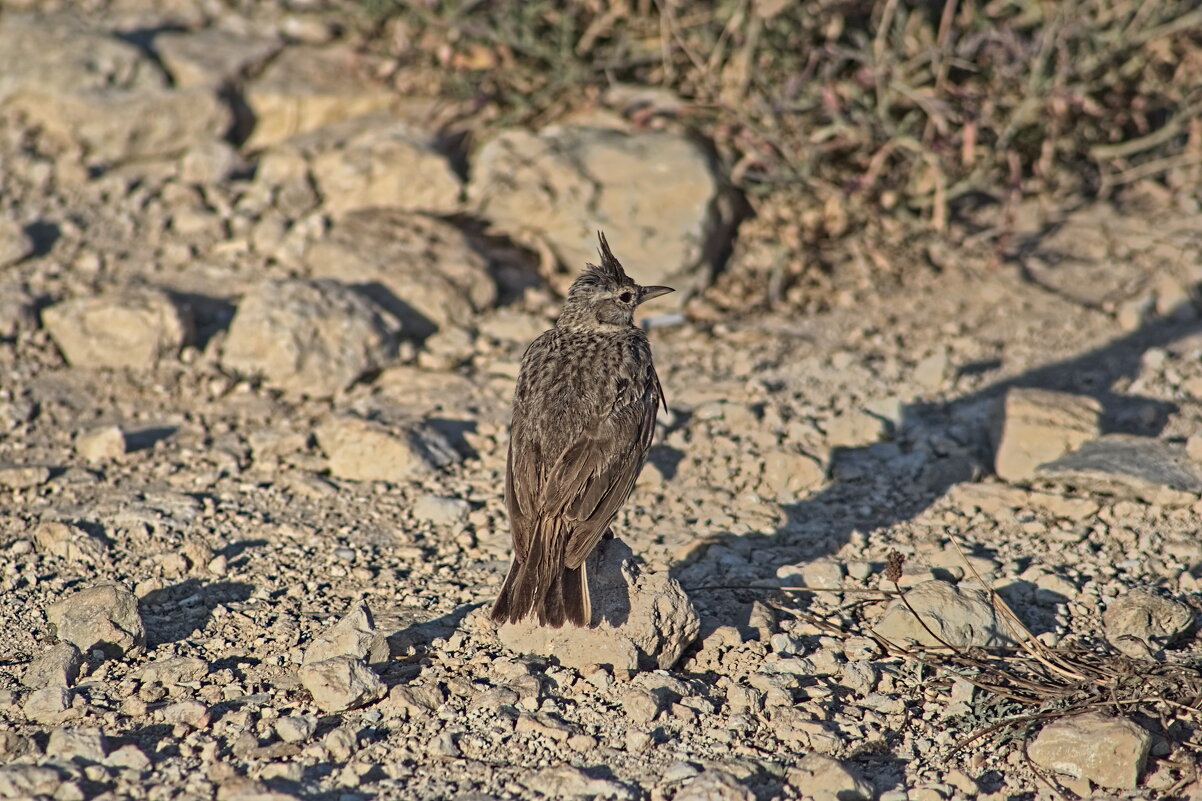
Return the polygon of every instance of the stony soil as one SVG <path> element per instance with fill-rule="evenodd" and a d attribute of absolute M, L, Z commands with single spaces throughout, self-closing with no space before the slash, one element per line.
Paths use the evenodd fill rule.
<path fill-rule="evenodd" d="M 881 576 L 891 550 L 906 557 L 902 588 L 929 581 L 970 600 L 981 574 L 1047 647 L 1081 642 L 1156 665 L 1198 663 L 1195 619 L 1202 566 L 1202 327 L 1193 293 L 1202 276 L 1202 216 L 1195 202 L 1144 190 L 1052 219 L 1024 206 L 1004 247 L 942 241 L 878 284 L 876 262 L 902 256 L 850 252 L 822 313 L 727 311 L 718 293 L 773 259 L 763 221 L 736 221 L 713 166 L 668 129 L 645 140 L 603 111 L 540 139 L 512 133 L 478 169 L 453 163 L 427 121 L 361 76 L 288 74 L 289 52 L 339 47 L 320 16 L 215 17 L 203 4 L 82 19 L 0 77 L 0 669 L 0 796 L 78 798 L 753 798 L 1007 799 L 1048 795 L 1042 775 L 1077 795 L 1185 797 L 1198 790 L 1196 716 L 1171 705 L 1141 707 L 1128 724 L 1090 718 L 1035 745 L 1040 726 L 963 741 L 1026 709 L 888 651 L 872 634 L 894 587 Z M 678 580 L 700 617 L 700 633 L 670 670 L 615 669 L 606 654 L 574 667 L 505 649 L 482 614 L 509 565 L 508 529 L 501 500 L 509 400 L 523 346 L 554 319 L 568 261 L 600 225 L 636 280 L 679 279 L 693 299 L 649 313 L 650 336 L 668 400 L 647 471 L 613 529 L 651 572 Z M 346 681 L 301 668 L 311 644 L 362 600 L 371 614 L 344 665 Z M 1084 466 L 1057 457 L 1119 433 L 1143 445 Z M 11 44 L 62 20 L 0 14 L 0 39 Z M 108 598 L 82 601 L 74 593 L 112 581 L 133 594 L 136 604 Z M 638 165 L 676 164 L 651 204 Z M 513 147 L 559 153 L 518 176 Z M 84 47 L 108 54 L 98 67 L 63 56 Z M 585 203 L 577 167 L 584 162 L 600 189 Z M 729 250 L 718 287 L 707 291 L 717 255 Z M 986 608 L 987 643 L 1008 640 Z M 550 211 L 532 184 L 562 193 Z M 88 639 L 75 672 L 69 639 Z M 1099 740 L 1114 745 L 1110 755 L 1081 755 Z M 967 227 L 997 225 L 986 210 Z M 248 103 L 259 127 L 237 116 Z"/>

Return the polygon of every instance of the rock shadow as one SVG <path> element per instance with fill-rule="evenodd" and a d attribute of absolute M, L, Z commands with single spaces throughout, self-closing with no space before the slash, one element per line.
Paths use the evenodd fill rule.
<path fill-rule="evenodd" d="M 254 586 L 244 582 L 206 582 L 197 578 L 188 578 L 176 584 L 146 593 L 139 601 L 149 647 L 164 643 L 177 642 L 187 638 L 204 629 L 211 618 L 214 609 L 222 604 L 246 601 L 253 595 Z"/>
<path fill-rule="evenodd" d="M 709 575 L 722 575 L 721 556 L 732 551 L 753 554 L 769 552 L 777 558 L 754 560 L 765 588 L 772 587 L 778 567 L 834 554 L 848 543 L 854 532 L 886 528 L 918 517 L 957 483 L 973 480 L 982 466 L 991 464 L 990 427 L 994 405 L 1011 388 L 1033 388 L 1062 391 L 1093 397 L 1102 405 L 1102 432 L 1153 436 L 1160 432 L 1176 406 L 1164 401 L 1123 394 L 1113 389 L 1119 382 L 1133 378 L 1140 372 L 1143 355 L 1151 348 L 1162 348 L 1202 331 L 1202 320 L 1181 320 L 1171 315 L 1150 321 L 1133 332 L 1074 357 L 1044 365 L 948 401 L 911 403 L 904 407 L 893 440 L 855 448 L 842 448 L 833 453 L 829 482 L 817 492 L 782 506 L 787 521 L 770 534 L 722 534 L 707 539 L 670 569 L 679 580 L 686 569 L 691 576 L 707 573 L 694 567 L 710 563 Z M 765 598 L 763 589 L 734 590 L 691 587 L 687 576 L 681 583 L 706 620 L 705 610 L 721 609 L 725 616 L 736 606 L 741 610 L 738 620 L 724 619 L 722 623 L 743 626 L 750 602 Z M 960 453 L 943 455 L 931 444 L 951 441 L 960 447 Z"/>

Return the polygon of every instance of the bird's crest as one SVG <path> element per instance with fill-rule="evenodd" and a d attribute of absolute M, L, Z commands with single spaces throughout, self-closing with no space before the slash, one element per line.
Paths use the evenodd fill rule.
<path fill-rule="evenodd" d="M 588 263 L 584 272 L 573 284 L 573 289 L 587 287 L 614 288 L 632 283 L 631 279 L 626 275 L 621 264 L 611 251 L 604 233 L 598 231 L 599 245 L 600 265 Z"/>

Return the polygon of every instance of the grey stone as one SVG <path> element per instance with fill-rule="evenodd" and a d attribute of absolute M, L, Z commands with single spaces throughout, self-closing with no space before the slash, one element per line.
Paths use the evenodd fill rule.
<path fill-rule="evenodd" d="M 48 607 L 46 617 L 60 639 L 73 644 L 86 653 L 98 648 L 109 657 L 140 655 L 145 645 L 145 631 L 139 611 L 137 598 L 129 590 L 115 583 L 103 583 L 80 591 L 71 596 Z"/>
<path fill-rule="evenodd" d="M 0 486 L 15 490 L 32 488 L 46 483 L 50 477 L 50 469 L 40 465 L 22 465 L 0 464 Z"/>
<path fill-rule="evenodd" d="M 366 372 L 382 366 L 393 357 L 398 330 L 396 322 L 370 300 L 336 281 L 283 280 L 266 282 L 243 296 L 231 324 L 220 359 L 225 368 L 244 374 L 262 376 L 266 384 L 297 396 L 328 397 L 346 388 Z"/>
<path fill-rule="evenodd" d="M 1107 788 L 1136 789 L 1153 740 L 1150 733 L 1130 720 L 1110 717 L 1094 712 L 1057 719 L 1046 725 L 1028 746 L 1027 752 L 1032 761 L 1043 768 L 1088 780 Z"/>
<path fill-rule="evenodd" d="M 34 540 L 44 552 L 74 562 L 78 561 L 96 563 L 102 562 L 107 554 L 107 547 L 103 541 L 92 536 L 77 526 L 55 521 L 44 521 L 35 529 Z"/>
<path fill-rule="evenodd" d="M 726 771 L 715 769 L 708 769 L 696 776 L 686 779 L 683 783 L 670 797 L 675 801 L 753 801 L 756 797 L 754 792 L 743 784 L 733 775 Z"/>
<path fill-rule="evenodd" d="M 71 707 L 72 696 L 71 692 L 66 686 L 50 686 L 31 692 L 22 706 L 22 713 L 31 721 L 45 725 L 55 725 L 77 717 L 77 711 Z"/>
<path fill-rule="evenodd" d="M 0 798 L 17 798 L 52 797 L 61 788 L 66 778 L 65 773 L 56 767 L 45 765 L 11 764 L 0 766 Z"/>
<path fill-rule="evenodd" d="M 194 329 L 191 313 L 186 307 L 177 306 L 165 292 L 148 288 L 132 288 L 98 296 L 74 298 L 49 307 L 42 312 L 42 321 L 69 364 L 82 367 L 149 368 L 166 358 L 173 357 L 193 339 Z"/>
<path fill-rule="evenodd" d="M 568 626 L 558 629 L 538 625 L 534 618 L 498 627 L 498 635 L 503 645 L 515 651 L 551 655 L 565 665 L 577 667 L 593 664 L 607 664 L 619 669 L 670 669 L 697 637 L 700 627 L 698 615 L 679 583 L 666 574 L 651 572 L 626 544 L 617 539 L 602 541 L 587 563 L 593 613 L 592 625 L 581 628 Z"/>
<path fill-rule="evenodd" d="M 459 209 L 462 188 L 447 159 L 434 148 L 431 137 L 385 112 L 357 117 L 322 130 L 323 147 L 310 158 L 311 174 L 327 210 L 335 216 L 362 209 L 387 208 L 448 214 Z"/>
<path fill-rule="evenodd" d="M 291 715 L 277 719 L 274 725 L 275 731 L 282 741 L 290 743 L 307 741 L 316 732 L 317 724 L 317 717 L 310 715 Z"/>
<path fill-rule="evenodd" d="M 362 660 L 348 656 L 337 656 L 323 661 L 302 665 L 299 671 L 300 681 L 313 697 L 315 704 L 325 712 L 336 712 L 359 707 L 375 702 L 386 695 L 387 689 L 381 680 Z"/>
<path fill-rule="evenodd" d="M 444 497 L 432 494 L 427 494 L 417 499 L 412 508 L 412 514 L 418 520 L 428 522 L 438 526 L 453 526 L 463 524 L 466 520 L 471 507 L 467 502 L 461 499 Z"/>
<path fill-rule="evenodd" d="M 524 782 L 530 790 L 552 798 L 609 798 L 623 800 L 636 798 L 635 794 L 626 786 L 611 780 L 591 777 L 581 769 L 567 764 L 541 769 Z"/>
<path fill-rule="evenodd" d="M 1036 472 L 1039 477 L 1099 493 L 1138 498 L 1154 503 L 1176 500 L 1175 493 L 1202 494 L 1202 468 L 1189 458 L 1184 448 L 1156 439 L 1120 434 L 1108 434 L 1083 444 L 1075 450 L 1040 466 Z"/>
<path fill-rule="evenodd" d="M 332 123 L 388 108 L 396 103 L 396 94 L 386 86 L 371 81 L 356 67 L 362 60 L 352 47 L 342 45 L 323 47 L 302 45 L 285 48 L 245 89 L 245 99 L 255 119 L 255 127 L 246 145 L 251 150 L 259 149 Z"/>
<path fill-rule="evenodd" d="M 998 403 L 992 420 L 991 433 L 994 451 L 994 470 L 1002 478 L 1013 483 L 1032 480 L 1039 465 L 1056 459 L 1071 450 L 1100 435 L 1101 404 L 1093 398 L 1033 388 L 1012 388 Z"/>
<path fill-rule="evenodd" d="M 908 640 L 927 647 L 941 647 L 940 639 L 952 646 L 965 647 L 979 646 L 983 647 L 1007 645 L 1013 640 L 1006 632 L 986 594 L 974 589 L 965 589 L 941 580 L 926 580 L 905 591 L 909 607 L 899 598 L 891 602 L 873 628 L 877 635 L 899 644 Z M 921 623 L 910 610 L 910 606 L 920 616 Z"/>
<path fill-rule="evenodd" d="M 159 33 L 153 40 L 153 49 L 172 78 L 173 84 L 180 88 L 201 87 L 217 90 L 241 80 L 261 66 L 281 49 L 282 44 L 274 38 L 236 33 L 212 26 L 203 30 Z"/>
<path fill-rule="evenodd" d="M 1135 637 L 1147 643 L 1162 647 L 1169 645 L 1192 627 L 1195 617 L 1193 609 L 1188 605 L 1179 601 L 1161 596 L 1152 591 L 1144 589 L 1134 589 L 1109 603 L 1103 615 L 1103 625 L 1107 638 L 1113 643 L 1120 637 Z"/>
<path fill-rule="evenodd" d="M 209 673 L 209 665 L 205 660 L 195 657 L 177 656 L 160 659 L 143 666 L 134 674 L 144 683 L 156 683 L 164 685 L 169 685 L 198 680 Z"/>
<path fill-rule="evenodd" d="M 152 763 L 146 755 L 137 745 L 128 744 L 114 750 L 104 759 L 104 764 L 113 767 L 141 772 L 148 769 Z"/>
<path fill-rule="evenodd" d="M 328 464 L 332 475 L 349 480 L 402 482 L 419 478 L 458 461 L 460 457 L 442 434 L 424 423 L 412 422 L 389 425 L 352 416 L 340 416 L 327 419 L 316 430 L 317 441 L 328 457 Z"/>
<path fill-rule="evenodd" d="M 473 324 L 476 314 L 495 305 L 498 290 L 488 268 L 488 262 L 460 229 L 433 217 L 390 209 L 374 209 L 350 212 L 334 222 L 328 232 L 308 245 L 303 260 L 312 277 L 330 276 L 354 284 L 401 321 L 406 335 L 420 340 L 445 327 L 467 328 Z"/>
<path fill-rule="evenodd" d="M 127 448 L 126 436 L 119 426 L 113 425 L 108 425 L 90 429 L 77 435 L 75 442 L 75 450 L 81 457 L 90 462 L 101 462 L 119 458 L 125 455 Z"/>
<path fill-rule="evenodd" d="M 51 731 L 46 750 L 46 756 L 53 759 L 72 760 L 77 759 L 93 763 L 100 763 L 104 761 L 108 751 L 107 739 L 101 729 L 93 727 L 61 727 Z"/>
<path fill-rule="evenodd" d="M 573 275 L 587 262 L 596 261 L 596 230 L 607 230 L 616 252 L 638 254 L 627 263 L 627 270 L 639 283 L 674 286 L 678 291 L 661 302 L 679 304 L 711 281 L 713 255 L 727 235 L 720 183 L 706 154 L 686 137 L 664 132 L 627 133 L 605 128 L 552 126 L 536 134 L 523 130 L 507 130 L 485 144 L 475 158 L 468 196 L 476 212 L 516 239 L 544 241 Z"/>
<path fill-rule="evenodd" d="M 875 796 L 874 788 L 870 783 L 852 773 L 845 765 L 836 759 L 811 752 L 802 758 L 796 766 L 788 769 L 787 775 L 789 783 L 805 797 L 814 801 L 871 801 Z"/>
<path fill-rule="evenodd" d="M 387 639 L 376 627 L 370 610 L 365 602 L 359 600 L 341 620 L 315 638 L 304 653 L 303 664 L 313 664 L 338 656 L 348 656 L 361 659 L 371 665 L 386 662 L 390 655 Z"/>
<path fill-rule="evenodd" d="M 74 644 L 66 642 L 58 642 L 34 659 L 26 669 L 21 682 L 30 689 L 39 689 L 47 687 L 68 687 L 74 685 L 78 677 L 83 660 L 81 652 Z"/>
<path fill-rule="evenodd" d="M 34 243 L 25 232 L 24 228 L 15 221 L 5 218 L 0 218 L 0 268 L 6 267 L 23 259 L 32 253 L 34 249 Z"/>

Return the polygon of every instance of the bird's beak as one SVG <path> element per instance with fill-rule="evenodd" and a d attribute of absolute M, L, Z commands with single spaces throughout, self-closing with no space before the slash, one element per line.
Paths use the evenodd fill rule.
<path fill-rule="evenodd" d="M 647 286 L 640 288 L 638 303 L 641 304 L 647 301 L 674 291 L 674 288 L 663 286 Z"/>

